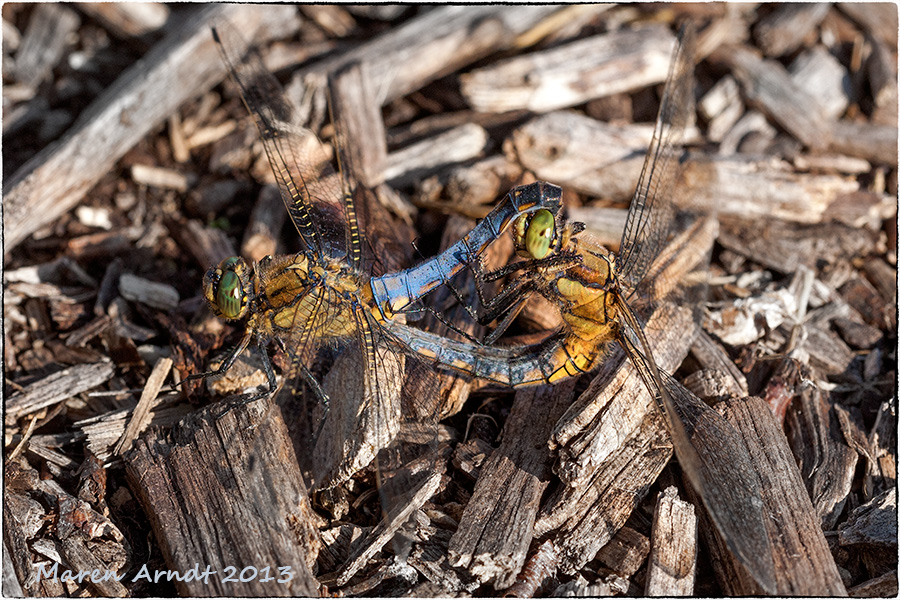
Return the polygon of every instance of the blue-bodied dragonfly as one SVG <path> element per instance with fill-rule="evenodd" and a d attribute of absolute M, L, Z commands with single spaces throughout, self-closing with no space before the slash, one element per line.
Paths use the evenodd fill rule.
<path fill-rule="evenodd" d="M 296 122 L 295 112 L 285 98 L 279 84 L 253 51 L 238 57 L 235 48 L 246 47 L 229 25 L 219 25 L 212 31 L 234 82 L 256 124 L 286 208 L 300 238 L 302 250 L 296 254 L 269 256 L 252 264 L 239 257 L 229 257 L 204 274 L 204 295 L 214 314 L 228 321 L 245 321 L 244 335 L 216 370 L 190 376 L 196 378 L 225 373 L 249 346 L 257 347 L 269 385 L 254 398 L 275 392 L 277 381 L 266 347 L 274 341 L 291 363 L 286 375 L 304 384 L 322 406 L 312 463 L 315 485 L 319 490 L 336 486 L 378 458 L 380 465 L 405 465 L 434 451 L 439 401 L 431 384 L 435 375 L 431 366 L 415 358 L 414 353 L 383 326 L 400 315 L 422 309 L 421 299 L 478 260 L 483 251 L 513 223 L 525 222 L 540 209 L 557 215 L 561 205 L 561 189 L 543 182 L 517 187 L 465 237 L 438 256 L 399 273 L 375 275 L 380 264 L 366 236 L 367 193 L 355 181 L 351 167 L 337 149 L 340 168 L 336 172 L 315 157 L 320 144 L 314 133 Z M 406 500 L 427 486 L 436 485 L 435 474 L 421 468 L 421 477 L 395 483 L 387 509 L 389 520 L 398 520 Z M 334 359 L 334 366 L 323 380 L 314 371 L 323 358 Z M 390 488 L 390 479 L 382 475 L 382 490 Z"/>
<path fill-rule="evenodd" d="M 492 273 L 481 273 L 483 281 L 521 273 L 506 289 L 486 303 L 483 322 L 501 321 L 496 333 L 501 332 L 531 293 L 536 292 L 552 300 L 559 309 L 563 324 L 558 331 L 536 345 L 520 347 L 483 347 L 459 341 L 448 341 L 423 331 L 389 325 L 389 329 L 416 351 L 456 370 L 514 387 L 551 383 L 592 371 L 608 356 L 611 342 L 618 341 L 655 399 L 666 424 L 682 469 L 698 492 L 724 540 L 764 590 L 775 593 L 774 570 L 765 524 L 759 487 L 745 446 L 732 426 L 668 374 L 658 368 L 634 306 L 653 304 L 654 287 L 666 284 L 646 275 L 667 242 L 675 213 L 670 197 L 674 194 L 683 132 L 693 110 L 693 29 L 687 26 L 682 32 L 673 57 L 654 133 L 628 214 L 618 257 L 582 232 L 583 224 L 566 222 L 562 215 L 541 211 L 515 225 L 517 253 L 525 259 Z"/>

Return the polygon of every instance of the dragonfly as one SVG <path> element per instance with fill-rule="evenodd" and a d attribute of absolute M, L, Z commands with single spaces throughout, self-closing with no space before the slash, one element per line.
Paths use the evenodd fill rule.
<path fill-rule="evenodd" d="M 224 320 L 245 323 L 242 337 L 216 369 L 188 377 L 185 381 L 225 374 L 247 348 L 256 348 L 268 382 L 265 389 L 248 397 L 248 402 L 275 393 L 278 383 L 267 348 L 273 342 L 290 361 L 286 374 L 295 389 L 308 389 L 319 403 L 319 423 L 313 442 L 314 489 L 331 489 L 371 463 L 405 465 L 435 454 L 438 407 L 434 370 L 384 326 L 401 316 L 428 309 L 422 299 L 468 267 L 514 223 L 526 223 L 538 210 L 560 213 L 562 189 L 542 182 L 517 187 L 462 239 L 437 256 L 400 272 L 385 273 L 367 234 L 367 216 L 373 211 L 371 195 L 354 178 L 352 166 L 336 147 L 338 170 L 318 158 L 321 143 L 312 131 L 302 126 L 278 83 L 255 52 L 240 53 L 235 49 L 248 47 L 230 24 L 220 23 L 211 29 L 228 71 L 256 125 L 283 200 L 300 242 L 302 251 L 249 262 L 239 256 L 228 257 L 203 275 L 203 294 L 212 312 Z M 393 486 L 383 473 L 380 487 L 385 497 L 385 520 L 401 520 L 404 502 L 426 486 L 437 485 L 434 473 L 422 468 L 417 480 L 398 478 Z M 320 379 L 316 370 L 324 359 L 335 363 L 328 375 Z"/>
<path fill-rule="evenodd" d="M 699 494 L 724 541 L 765 591 L 775 594 L 775 578 L 759 487 L 748 452 L 735 429 L 719 414 L 656 365 L 635 306 L 649 307 L 652 288 L 669 285 L 647 276 L 668 241 L 676 209 L 670 199 L 677 178 L 683 132 L 693 111 L 694 31 L 686 25 L 675 48 L 652 139 L 628 213 L 618 256 L 582 233 L 584 225 L 566 221 L 563 215 L 540 211 L 514 225 L 517 253 L 524 259 L 487 274 L 478 264 L 472 266 L 483 282 L 517 274 L 517 278 L 495 297 L 484 301 L 483 322 L 499 321 L 498 329 L 485 340 L 490 343 L 509 324 L 530 294 L 539 293 L 557 305 L 563 324 L 542 342 L 528 346 L 484 347 L 461 341 L 440 339 L 425 331 L 390 326 L 391 331 L 417 352 L 461 372 L 514 387 L 554 383 L 592 371 L 608 356 L 611 342 L 620 344 L 654 398 L 670 435 L 681 468 Z"/>

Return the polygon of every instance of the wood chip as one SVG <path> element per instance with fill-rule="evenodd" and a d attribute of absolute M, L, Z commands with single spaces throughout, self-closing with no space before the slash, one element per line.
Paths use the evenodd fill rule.
<path fill-rule="evenodd" d="M 760 47 L 766 55 L 777 57 L 791 52 L 801 46 L 805 36 L 818 26 L 828 11 L 830 5 L 826 3 L 806 3 L 804 4 L 784 4 L 777 7 L 765 17 L 757 22 L 754 28 L 754 35 Z"/>
<path fill-rule="evenodd" d="M 335 121 L 341 124 L 339 131 L 338 144 L 340 149 L 347 154 L 348 168 L 353 176 L 365 186 L 373 188 L 384 182 L 385 169 L 388 162 L 385 127 L 366 65 L 366 63 L 349 65 L 334 75 L 330 81 Z"/>
<path fill-rule="evenodd" d="M 815 385 L 814 375 L 804 366 L 791 359 L 783 359 L 774 374 L 793 390 L 794 398 L 787 411 L 786 420 L 789 441 L 810 497 L 814 500 L 814 506 L 822 529 L 828 531 L 833 529 L 847 501 L 858 457 L 845 441 L 838 423 L 838 416 L 828 394 Z"/>
<path fill-rule="evenodd" d="M 172 310 L 177 306 L 180 299 L 177 291 L 170 285 L 151 281 L 125 272 L 119 279 L 119 290 L 122 296 L 130 301 L 137 302 L 162 310 Z"/>
<path fill-rule="evenodd" d="M 423 177 L 445 166 L 466 161 L 480 156 L 485 148 L 488 137 L 484 129 L 474 124 L 469 123 L 387 155 L 387 165 L 382 176 L 393 185 L 400 186 Z"/>
<path fill-rule="evenodd" d="M 678 498 L 677 489 L 670 487 L 659 494 L 654 514 L 650 555 L 648 563 L 647 580 L 644 592 L 647 596 L 693 596 L 697 556 L 697 519 L 692 505 Z"/>
<path fill-rule="evenodd" d="M 268 399 L 250 404 L 237 403 L 229 409 L 218 404 L 203 409 L 181 422 L 170 437 L 153 432 L 137 440 L 132 450 L 124 455 L 131 490 L 135 492 L 152 525 L 169 567 L 184 573 L 199 563 L 220 573 L 229 565 L 271 565 L 273 580 L 264 583 L 262 576 L 245 583 L 226 583 L 222 577 L 202 578 L 174 583 L 183 595 L 248 593 L 254 595 L 317 595 L 318 585 L 309 570 L 319 546 L 306 491 L 289 436 L 278 411 Z M 293 577 L 288 583 L 276 583 L 275 566 L 289 566 Z"/>
<path fill-rule="evenodd" d="M 40 84 L 50 73 L 60 60 L 70 37 L 79 27 L 80 19 L 77 13 L 64 5 L 56 4 L 38 4 L 32 14 L 15 57 L 14 68 L 16 78 L 27 86 L 33 88 Z"/>
<path fill-rule="evenodd" d="M 822 46 L 817 46 L 798 56 L 790 66 L 791 77 L 795 84 L 804 90 L 814 90 L 817 103 L 822 110 L 822 114 L 830 120 L 834 120 L 842 115 L 850 102 L 849 94 L 850 84 L 850 79 L 846 70 L 835 57 Z"/>
<path fill-rule="evenodd" d="M 732 46 L 718 50 L 717 54 L 726 61 L 733 70 L 734 77 L 740 82 L 747 101 L 757 106 L 805 145 L 815 150 L 821 150 L 827 147 L 830 141 L 830 123 L 817 109 L 817 103 L 810 93 L 796 85 L 782 66 L 774 61 L 761 59 L 749 51 L 741 47 Z"/>
<path fill-rule="evenodd" d="M 618 575 L 626 579 L 630 579 L 644 563 L 650 553 L 651 541 L 645 535 L 627 526 L 620 529 L 615 535 L 612 540 L 598 551 L 596 558 L 602 562 Z"/>
<path fill-rule="evenodd" d="M 875 423 L 872 427 L 868 437 L 868 444 L 874 460 L 868 463 L 864 483 L 864 497 L 870 499 L 878 493 L 894 485 L 896 481 L 896 416 L 894 404 L 890 402 L 883 402 L 879 408 Z"/>
<path fill-rule="evenodd" d="M 66 400 L 76 395 L 100 385 L 111 378 L 114 371 L 113 364 L 108 360 L 103 360 L 96 363 L 79 365 L 64 369 L 27 386 L 21 391 L 11 394 L 6 401 L 6 425 L 12 425 L 20 417 Z"/>
<path fill-rule="evenodd" d="M 516 575 L 524 565 L 540 500 L 550 473 L 550 450 L 543 444 L 521 444 L 521 440 L 541 440 L 547 438 L 551 428 L 570 402 L 574 387 L 574 381 L 564 384 L 530 388 L 517 392 L 517 399 L 504 429 L 503 440 L 509 440 L 493 452 L 482 469 L 471 500 L 467 505 L 458 529 L 450 541 L 449 558 L 452 565 L 465 568 L 482 582 L 489 583 L 496 589 L 506 589 L 514 583 Z"/>
<path fill-rule="evenodd" d="M 143 165 L 133 165 L 131 171 L 133 180 L 140 184 L 163 189 L 170 189 L 181 192 L 185 192 L 192 184 L 192 177 L 174 170 Z"/>
<path fill-rule="evenodd" d="M 842 546 L 857 545 L 865 545 L 883 549 L 888 552 L 897 547 L 897 494 L 896 489 L 890 489 L 885 491 L 865 504 L 854 509 L 851 513 L 847 522 L 841 524 L 838 528 L 839 542 Z"/>
<path fill-rule="evenodd" d="M 667 75 L 674 39 L 667 27 L 650 26 L 630 31 L 614 32 L 584 39 L 562 46 L 512 59 L 461 76 L 461 91 L 472 107 L 479 112 L 502 112 L 524 109 L 540 113 L 580 104 L 592 99 L 635 90 L 664 81 Z"/>
<path fill-rule="evenodd" d="M 717 408 L 741 434 L 750 452 L 758 475 L 766 514 L 781 514 L 781 519 L 768 521 L 771 526 L 768 532 L 773 552 L 777 593 L 808 595 L 845 595 L 846 591 L 803 484 L 802 479 L 780 428 L 765 403 L 757 398 L 749 397 L 718 404 Z M 760 588 L 725 549 L 714 528 L 708 525 L 706 513 L 700 510 L 701 530 L 710 550 L 713 566 L 719 582 L 726 594 L 744 595 L 761 593 Z"/>
<path fill-rule="evenodd" d="M 257 261 L 268 255 L 275 255 L 277 248 L 277 240 L 287 218 L 287 213 L 280 193 L 277 187 L 272 185 L 267 185 L 262 188 L 251 213 L 250 218 L 241 246 L 241 255 Z"/>
<path fill-rule="evenodd" d="M 149 424 L 152 410 L 157 403 L 157 396 L 174 362 L 168 358 L 164 358 L 157 362 L 148 378 L 138 404 L 135 408 L 125 430 L 113 450 L 114 455 L 120 455 L 124 449 L 130 449 L 132 443 L 136 438 Z"/>
<path fill-rule="evenodd" d="M 378 91 L 378 103 L 382 105 L 416 90 L 442 75 L 475 61 L 489 53 L 511 46 L 516 36 L 530 29 L 560 9 L 556 6 L 527 6 L 513 12 L 499 6 L 482 5 L 477 7 L 447 6 L 431 11 L 366 43 L 295 73 L 290 84 L 286 86 L 286 95 L 291 98 L 302 98 L 307 78 L 312 74 L 320 75 L 338 70 L 341 66 L 358 61 L 367 61 L 374 88 Z"/>
<path fill-rule="evenodd" d="M 139 37 L 156 31 L 164 25 L 170 16 L 170 8 L 165 5 L 153 3 L 133 2 L 135 3 L 79 3 L 79 9 L 99 21 L 117 37 Z"/>

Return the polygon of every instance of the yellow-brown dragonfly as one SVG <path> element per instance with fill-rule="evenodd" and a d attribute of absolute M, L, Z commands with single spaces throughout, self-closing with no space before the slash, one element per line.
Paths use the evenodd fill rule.
<path fill-rule="evenodd" d="M 653 137 L 629 211 L 618 256 L 586 236 L 578 236 L 583 227 L 580 223 L 567 223 L 562 216 L 540 211 L 529 220 L 515 225 L 517 252 L 526 259 L 482 276 L 487 281 L 520 272 L 521 276 L 497 296 L 486 303 L 485 322 L 501 319 L 497 334 L 508 324 L 530 294 L 536 291 L 553 301 L 559 309 L 563 324 L 560 330 L 539 344 L 523 347 L 487 348 L 456 341 L 442 340 L 427 332 L 388 327 L 417 351 L 442 364 L 472 375 L 515 387 L 550 383 L 591 371 L 608 355 L 611 342 L 619 342 L 655 399 L 667 425 L 681 467 L 701 497 L 727 544 L 765 591 L 775 593 L 774 568 L 767 535 L 760 491 L 747 451 L 734 427 L 669 375 L 658 368 L 633 305 L 649 296 L 649 289 L 661 283 L 645 276 L 667 241 L 675 209 L 670 199 L 677 176 L 682 134 L 693 110 L 693 29 L 687 26 L 682 32 L 673 57 Z"/>

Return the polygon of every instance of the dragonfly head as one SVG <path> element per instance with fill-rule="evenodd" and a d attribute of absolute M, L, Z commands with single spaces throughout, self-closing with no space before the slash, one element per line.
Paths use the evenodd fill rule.
<path fill-rule="evenodd" d="M 540 260 L 557 251 L 561 248 L 562 239 L 560 236 L 555 216 L 550 210 L 542 209 L 523 215 L 516 221 L 514 234 L 517 254 L 523 258 L 536 259 Z"/>
<path fill-rule="evenodd" d="M 218 266 L 208 270 L 204 277 L 203 285 L 205 297 L 210 307 L 216 315 L 227 320 L 233 320 L 240 319 L 246 315 L 248 308 L 250 284 L 250 270 L 245 261 L 239 257 L 229 257 L 221 262 Z"/>

